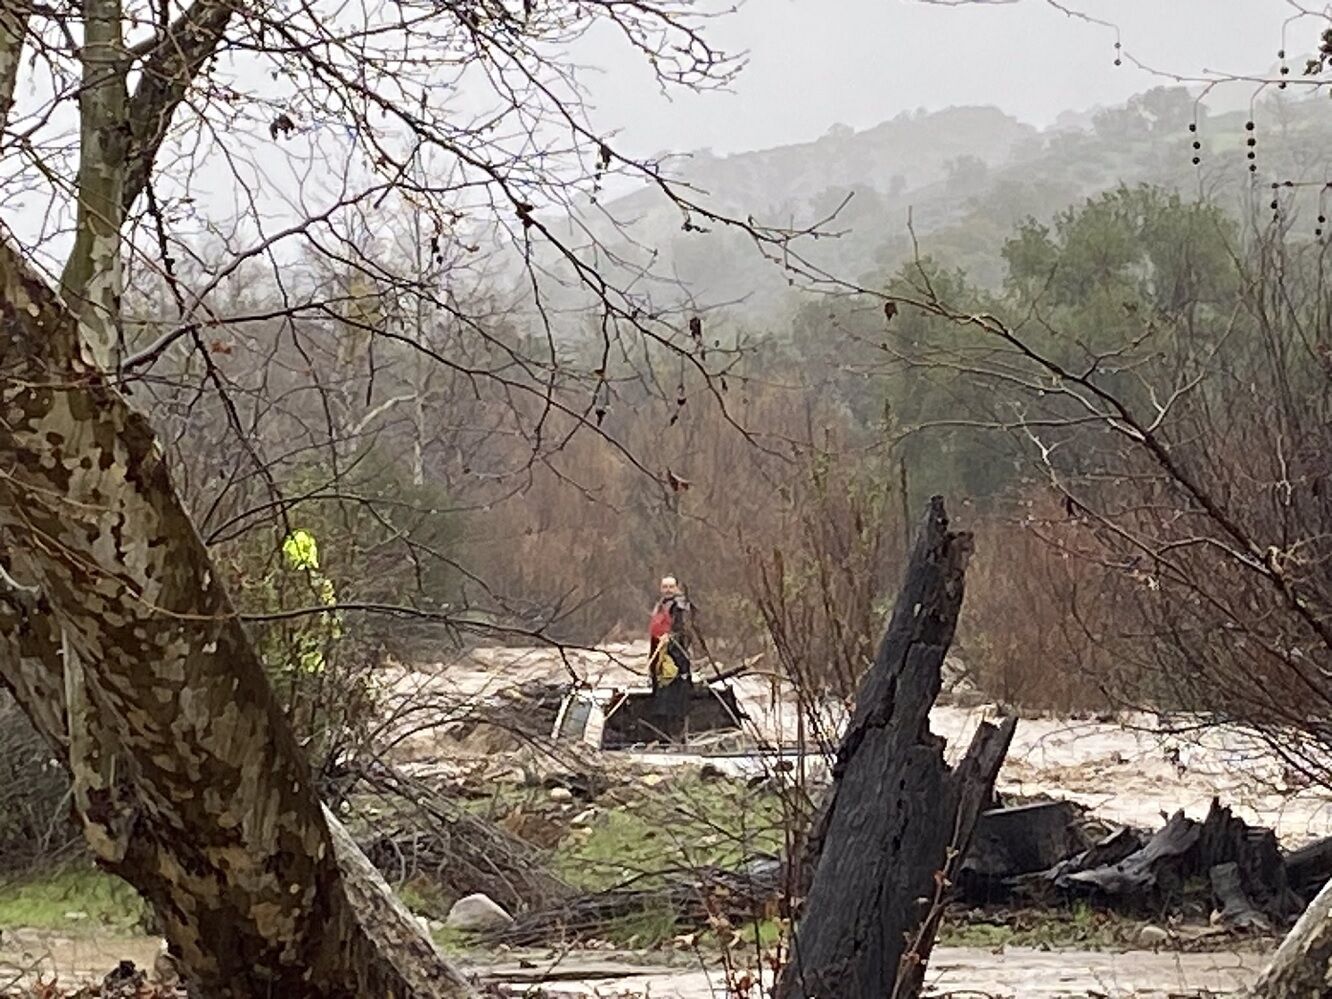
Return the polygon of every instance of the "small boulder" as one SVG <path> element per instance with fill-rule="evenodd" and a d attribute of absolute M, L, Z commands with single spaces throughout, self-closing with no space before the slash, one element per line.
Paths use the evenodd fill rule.
<path fill-rule="evenodd" d="M 1144 947 L 1158 948 L 1170 941 L 1170 935 L 1168 931 L 1160 927 L 1151 924 L 1141 927 L 1137 935 L 1137 943 Z"/>
<path fill-rule="evenodd" d="M 556 802 L 568 802 L 572 800 L 573 796 L 572 792 L 568 788 L 557 786 L 551 788 L 548 793 L 551 801 Z"/>
<path fill-rule="evenodd" d="M 484 893 L 476 893 L 458 900 L 452 907 L 444 923 L 448 928 L 469 932 L 480 932 L 505 928 L 513 923 L 513 918 L 505 909 Z"/>
<path fill-rule="evenodd" d="M 590 807 L 577 814 L 571 821 L 571 825 L 575 827 L 585 827 L 592 824 L 598 814 L 596 808 Z"/>

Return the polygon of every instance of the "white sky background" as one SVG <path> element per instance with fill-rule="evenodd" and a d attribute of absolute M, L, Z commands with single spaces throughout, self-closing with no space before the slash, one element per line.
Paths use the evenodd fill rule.
<path fill-rule="evenodd" d="M 676 95 L 671 102 L 662 99 L 643 64 L 604 32 L 586 40 L 576 59 L 603 72 L 587 76 L 599 125 L 622 128 L 624 138 L 639 153 L 710 148 L 721 154 L 816 139 L 839 121 L 861 130 L 921 106 L 933 111 L 953 105 L 991 104 L 1029 123 L 1048 126 L 1061 111 L 1122 102 L 1136 92 L 1169 82 L 1130 65 L 1113 66 L 1115 30 L 1069 18 L 1043 0 L 951 7 L 911 0 L 747 0 L 736 13 L 716 21 L 709 36 L 725 48 L 749 52 L 749 64 L 729 94 Z M 1269 71 L 1282 44 L 1282 23 L 1296 11 L 1286 0 L 1065 0 L 1068 6 L 1116 25 L 1125 51 L 1155 69 L 1192 76 L 1208 71 L 1237 74 Z M 1323 26 L 1306 18 L 1289 28 L 1289 49 L 1294 53 L 1311 51 Z M 1253 88 L 1235 84 L 1211 102 L 1244 106 Z"/>

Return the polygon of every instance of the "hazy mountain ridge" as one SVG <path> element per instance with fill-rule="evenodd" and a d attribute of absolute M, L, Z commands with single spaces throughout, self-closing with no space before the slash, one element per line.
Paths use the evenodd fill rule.
<path fill-rule="evenodd" d="M 802 239 L 799 252 L 823 271 L 848 279 L 878 279 L 895 269 L 914 252 L 907 227 L 909 218 L 922 250 L 968 270 L 974 280 L 995 285 L 1002 277 L 998 247 L 1024 217 L 1050 218 L 1060 210 L 1118 184 L 1148 183 L 1229 201 L 1236 210 L 1267 205 L 1273 180 L 1324 178 L 1329 157 L 1309 154 L 1311 148 L 1332 149 L 1332 143 L 1309 140 L 1311 131 L 1332 136 L 1332 108 L 1324 101 L 1274 97 L 1258 104 L 1253 131 L 1246 128 L 1247 114 L 1231 113 L 1210 118 L 1182 88 L 1156 88 L 1122 106 L 1063 116 L 1050 128 L 1040 130 L 989 106 L 907 113 L 861 132 L 839 125 L 817 140 L 722 157 L 704 151 L 670 160 L 666 170 L 692 186 L 718 214 L 780 226 L 804 226 L 838 213 L 829 226 L 836 238 Z M 606 246 L 662 278 L 652 294 L 658 304 L 674 304 L 686 297 L 702 306 L 732 304 L 731 313 L 752 325 L 776 317 L 790 298 L 791 276 L 759 254 L 745 232 L 714 226 L 709 232 L 686 231 L 680 209 L 651 187 L 617 198 L 582 216 L 582 223 Z M 607 221 L 606 215 L 628 224 L 623 233 Z M 1252 172 L 1246 151 L 1256 149 Z"/>

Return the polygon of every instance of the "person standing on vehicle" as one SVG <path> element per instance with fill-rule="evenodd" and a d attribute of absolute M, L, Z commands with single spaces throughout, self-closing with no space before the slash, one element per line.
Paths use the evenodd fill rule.
<path fill-rule="evenodd" d="M 692 667 L 689 652 L 693 610 L 675 577 L 669 575 L 660 579 L 659 598 L 654 608 L 649 625 L 650 647 L 650 677 L 654 693 L 673 684 L 678 678 L 683 680 L 682 688 L 687 689 L 692 681 Z"/>

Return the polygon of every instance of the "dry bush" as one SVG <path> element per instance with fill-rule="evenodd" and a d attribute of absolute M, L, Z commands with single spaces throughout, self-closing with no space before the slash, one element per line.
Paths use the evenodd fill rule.
<path fill-rule="evenodd" d="M 845 431 L 847 415 L 818 406 L 802 389 L 784 387 L 775 379 L 735 384 L 726 400 L 727 410 L 705 396 L 682 406 L 641 398 L 642 405 L 611 410 L 604 425 L 624 449 L 622 453 L 589 436 L 572 438 L 559 453 L 534 469 L 524 489 L 469 520 L 464 546 L 469 563 L 487 566 L 486 581 L 512 605 L 533 607 L 545 597 L 551 633 L 570 641 L 593 643 L 606 638 L 642 638 L 659 576 L 670 572 L 681 578 L 697 607 L 699 624 L 710 649 L 737 655 L 758 647 L 761 623 L 750 601 L 749 553 L 786 545 L 793 527 L 792 496 L 807 468 L 811 426 Z M 627 461 L 624 453 L 643 456 L 642 465 Z M 671 475 L 687 483 L 673 489 Z"/>
<path fill-rule="evenodd" d="M 802 472 L 784 495 L 784 523 L 778 539 L 770 548 L 751 548 L 752 591 L 780 671 L 804 697 L 817 699 L 829 696 L 849 705 L 871 662 L 883 627 L 892 571 L 900 566 L 902 528 L 899 497 L 887 466 L 873 455 L 851 454 L 829 435 L 820 447 L 809 445 L 801 452 Z"/>
<path fill-rule="evenodd" d="M 981 546 L 995 560 L 971 591 L 972 645 L 1012 640 L 1011 649 L 982 653 L 993 681 L 1017 699 L 1053 693 L 1067 705 L 1077 700 L 1061 652 L 1117 703 L 1188 713 L 1191 722 L 1231 724 L 1257 735 L 1304 779 L 1332 787 L 1332 434 L 1332 351 L 1325 248 L 1274 228 L 1229 251 L 1231 299 L 1153 312 L 1136 340 L 1111 345 L 1110 353 L 1060 360 L 1069 344 L 1080 344 L 1077 314 L 1011 327 L 995 316 L 949 315 L 984 331 L 995 352 L 987 367 L 994 384 L 1027 388 L 1021 426 L 1063 512 L 1063 521 L 1038 505 L 1031 522 L 1042 525 L 1051 549 L 1042 555 L 1016 539 Z M 1069 617 L 1076 629 L 1057 623 L 1055 613 Z"/>
<path fill-rule="evenodd" d="M 1117 533 L 1101 532 L 1105 557 L 1124 567 L 1124 603 L 1134 609 L 1137 626 L 1114 636 L 1114 650 L 1126 670 L 1127 693 L 1146 692 L 1157 704 L 1239 724 L 1259 732 L 1296 772 L 1325 783 L 1332 781 L 1332 626 L 1332 487 L 1332 412 L 1328 411 L 1327 376 L 1312 366 L 1282 387 L 1252 374 L 1246 379 L 1218 378 L 1226 387 L 1210 399 L 1203 393 L 1179 406 L 1171 429 L 1174 472 L 1167 474 L 1146 455 L 1127 448 L 1121 459 L 1125 488 L 1112 506 L 1107 497 L 1097 507 L 1111 512 Z"/>
<path fill-rule="evenodd" d="M 1014 503 L 1008 512 L 988 514 L 972 527 L 976 540 L 956 644 L 970 680 L 988 696 L 1021 708 L 1065 712 L 1104 710 L 1111 704 L 1115 664 L 1104 652 L 1098 637 L 1114 615 L 1116 587 L 1114 577 L 1100 562 L 1082 523 L 1068 517 L 1058 502 L 1047 491 Z"/>
<path fill-rule="evenodd" d="M 75 848 L 80 836 L 71 819 L 68 776 L 62 767 L 52 762 L 51 751 L 8 695 L 0 692 L 0 874 L 11 874 L 51 860 Z"/>

